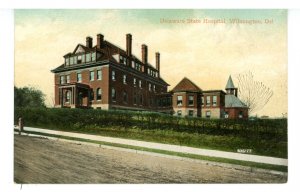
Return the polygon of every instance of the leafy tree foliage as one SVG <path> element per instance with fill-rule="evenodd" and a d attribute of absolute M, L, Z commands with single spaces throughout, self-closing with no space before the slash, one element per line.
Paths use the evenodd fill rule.
<path fill-rule="evenodd" d="M 45 102 L 45 96 L 42 91 L 39 90 L 33 87 L 29 87 L 17 88 L 15 85 L 14 90 L 14 103 L 15 107 L 28 107 L 33 108 L 46 107 Z"/>

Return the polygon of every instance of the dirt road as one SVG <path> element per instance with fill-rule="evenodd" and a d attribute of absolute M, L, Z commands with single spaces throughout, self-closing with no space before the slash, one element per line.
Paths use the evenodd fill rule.
<path fill-rule="evenodd" d="M 262 173 L 253 173 L 244 171 L 204 164 L 188 162 L 160 157 L 124 152 L 85 145 L 81 145 L 64 142 L 24 136 L 15 135 L 14 152 L 14 178 L 16 183 L 279 183 L 286 182 L 286 176 L 275 175 Z"/>

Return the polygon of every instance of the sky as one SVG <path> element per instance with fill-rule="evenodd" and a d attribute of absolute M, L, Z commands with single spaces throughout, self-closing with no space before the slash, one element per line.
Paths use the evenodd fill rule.
<path fill-rule="evenodd" d="M 150 9 L 128 10 L 124 9 L 118 10 L 15 10 L 15 83 L 16 87 L 33 86 L 43 91 L 46 95 L 46 102 L 48 106 L 52 106 L 54 97 L 54 74 L 49 71 L 64 63 L 63 55 L 73 51 L 78 43 L 85 44 L 85 37 L 92 36 L 96 44 L 96 35 L 99 33 L 103 34 L 105 39 L 126 50 L 126 34 L 131 33 L 133 37 L 132 53 L 141 59 L 141 44 L 148 44 L 148 61 L 155 66 L 155 52 L 159 51 L 161 55 L 161 77 L 171 85 L 169 91 L 185 76 L 198 85 L 202 90 L 219 89 L 224 89 L 229 75 L 232 75 L 235 86 L 239 86 L 236 76 L 250 72 L 254 75 L 254 79 L 261 82 L 272 89 L 274 93 L 271 99 L 264 108 L 252 115 L 266 115 L 272 117 L 281 117 L 283 113 L 287 113 L 287 71 L 288 67 L 287 50 L 287 10 L 178 10 Z M 246 23 L 234 24 L 230 23 L 230 19 L 251 20 L 259 20 L 261 24 L 252 24 Z M 163 23 L 162 20 L 184 20 L 193 19 L 202 23 Z M 203 23 L 204 18 L 210 21 L 225 21 L 225 23 Z M 265 23 L 266 19 L 270 22 Z"/>

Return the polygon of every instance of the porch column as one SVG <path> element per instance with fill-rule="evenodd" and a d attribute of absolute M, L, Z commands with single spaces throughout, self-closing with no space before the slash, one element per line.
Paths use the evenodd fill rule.
<path fill-rule="evenodd" d="M 71 93 L 72 91 L 71 98 L 71 105 L 75 104 L 74 103 L 74 87 L 71 87 Z"/>
<path fill-rule="evenodd" d="M 62 88 L 59 88 L 60 96 L 59 101 L 62 108 L 63 106 L 63 92 Z"/>
<path fill-rule="evenodd" d="M 74 107 L 76 108 L 77 103 L 76 99 L 77 101 L 77 90 L 75 85 L 74 90 Z"/>

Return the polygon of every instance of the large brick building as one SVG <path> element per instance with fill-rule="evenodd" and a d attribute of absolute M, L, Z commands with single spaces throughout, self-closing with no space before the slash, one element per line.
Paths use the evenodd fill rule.
<path fill-rule="evenodd" d="M 226 88 L 227 93 L 221 90 L 216 90 L 204 91 L 188 79 L 184 78 L 171 92 L 167 92 L 169 84 L 162 79 L 160 73 L 160 53 L 156 53 L 155 67 L 148 62 L 148 47 L 144 43 L 141 48 L 141 60 L 136 57 L 132 52 L 132 34 L 126 34 L 126 51 L 104 39 L 103 34 L 98 34 L 96 45 L 93 45 L 93 39 L 87 36 L 85 45 L 79 44 L 75 47 L 74 51 L 64 55 L 64 63 L 52 71 L 55 75 L 54 81 L 55 85 L 55 107 L 82 108 L 111 109 L 141 110 L 162 112 L 182 116 L 187 116 L 214 118 L 246 118 L 248 115 L 248 109 L 237 97 L 237 90 L 234 86 L 230 76 Z"/>

